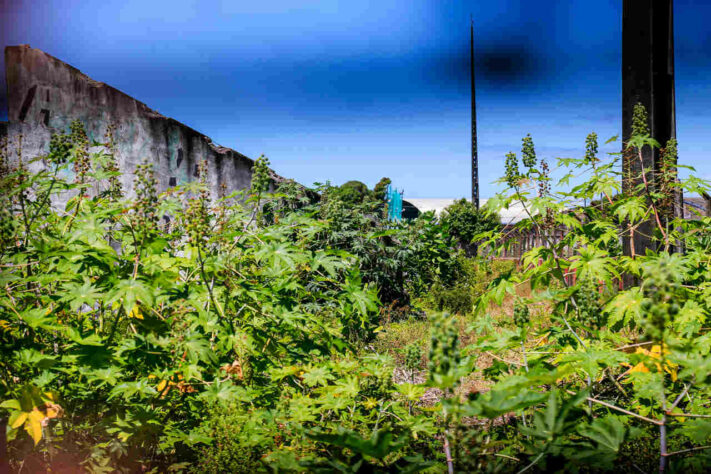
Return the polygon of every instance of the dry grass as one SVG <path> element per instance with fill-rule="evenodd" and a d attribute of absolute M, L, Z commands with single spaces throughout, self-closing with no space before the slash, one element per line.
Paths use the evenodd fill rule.
<path fill-rule="evenodd" d="M 426 379 L 427 356 L 429 348 L 429 337 L 430 321 L 423 319 L 412 319 L 405 321 L 387 324 L 374 342 L 373 349 L 378 353 L 391 355 L 397 365 L 392 376 L 395 383 L 424 383 Z M 496 357 L 512 365 L 523 366 L 523 356 L 520 350 L 512 350 L 502 354 L 494 354 L 486 352 L 470 354 L 477 359 L 475 365 L 476 370 L 462 380 L 455 393 L 463 398 L 473 393 L 483 393 L 489 390 L 493 382 L 484 378 L 483 371 L 492 366 Z M 455 315 L 459 331 L 461 347 L 466 347 L 477 342 L 478 335 L 469 329 L 476 318 L 472 315 Z M 513 296 L 508 296 L 500 306 L 491 304 L 488 315 L 499 324 L 505 325 L 512 317 L 514 304 L 516 300 Z M 419 344 L 423 355 L 419 371 L 411 375 L 404 367 L 404 357 L 405 347 L 414 343 Z M 543 304 L 531 305 L 531 321 L 535 327 L 542 328 L 550 324 L 549 316 L 551 308 Z M 442 392 L 436 389 L 429 389 L 419 402 L 423 405 L 434 405 L 441 399 Z M 526 298 L 531 297 L 531 290 L 528 284 L 517 287 L 517 297 Z M 537 345 L 538 341 L 531 335 L 526 345 L 530 350 Z"/>

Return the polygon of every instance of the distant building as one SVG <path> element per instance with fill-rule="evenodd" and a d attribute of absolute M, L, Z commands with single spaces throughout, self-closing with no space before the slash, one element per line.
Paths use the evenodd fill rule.
<path fill-rule="evenodd" d="M 90 78 L 77 69 L 40 50 L 21 45 L 4 48 L 8 95 L 8 122 L 0 122 L 0 139 L 7 138 L 9 157 L 16 160 L 20 137 L 23 163 L 47 153 L 52 133 L 66 133 L 73 119 L 82 122 L 91 141 L 102 141 L 110 124 L 115 128 L 116 150 L 123 188 L 131 192 L 135 167 L 145 159 L 153 163 L 159 191 L 197 178 L 198 161 L 208 160 L 208 181 L 215 197 L 223 185 L 228 192 L 248 188 L 251 183 L 253 160 L 236 151 L 216 144 L 207 136 L 173 119 L 164 116 L 135 99 L 108 85 Z M 285 180 L 272 172 L 272 185 Z"/>
<path fill-rule="evenodd" d="M 445 208 L 460 199 L 442 198 L 409 198 L 408 201 L 421 212 L 434 211 L 438 217 Z M 499 213 L 500 222 L 505 225 L 513 224 L 528 217 L 520 204 L 514 204 L 509 209 L 503 210 Z M 480 199 L 479 204 L 482 209 L 486 204 L 488 199 Z M 470 202 L 472 200 L 466 199 Z"/>

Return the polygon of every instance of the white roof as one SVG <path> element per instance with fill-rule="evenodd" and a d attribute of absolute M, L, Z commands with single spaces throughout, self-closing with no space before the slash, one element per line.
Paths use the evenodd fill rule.
<path fill-rule="evenodd" d="M 405 197 L 405 200 L 411 203 L 422 212 L 433 211 L 439 216 L 444 209 L 459 199 L 445 198 L 411 198 Z M 501 224 L 506 224 L 515 223 L 528 217 L 520 203 L 516 203 L 511 205 L 508 209 L 502 209 L 499 214 Z M 480 199 L 480 207 L 484 207 L 488 199 Z M 466 200 L 471 202 L 471 199 Z"/>

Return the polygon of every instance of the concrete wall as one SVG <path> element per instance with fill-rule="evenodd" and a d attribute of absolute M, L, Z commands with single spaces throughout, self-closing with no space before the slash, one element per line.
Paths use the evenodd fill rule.
<path fill-rule="evenodd" d="M 10 158 L 15 157 L 21 137 L 23 161 L 48 153 L 51 133 L 68 132 L 70 123 L 77 118 L 83 123 L 91 140 L 102 141 L 109 125 L 114 124 L 118 158 L 124 189 L 131 191 L 135 166 L 147 158 L 153 163 L 160 191 L 196 178 L 197 164 L 202 159 L 208 159 L 209 179 L 213 196 L 217 196 L 220 186 L 224 183 L 228 192 L 246 188 L 250 185 L 253 160 L 233 150 L 214 144 L 210 138 L 149 108 L 144 104 L 110 86 L 92 79 L 73 67 L 39 50 L 23 45 L 6 47 L 5 58 L 8 93 L 8 123 L 0 124 L 0 139 L 4 133 L 8 140 Z M 273 184 L 284 180 L 280 175 L 272 174 Z"/>

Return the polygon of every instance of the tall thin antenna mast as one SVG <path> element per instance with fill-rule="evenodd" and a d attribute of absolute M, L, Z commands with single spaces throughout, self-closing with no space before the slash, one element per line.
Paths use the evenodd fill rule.
<path fill-rule="evenodd" d="M 471 69 L 470 73 L 471 79 L 471 174 L 472 184 L 471 182 L 472 202 L 477 210 L 479 208 L 479 190 L 478 167 L 477 131 L 476 112 L 475 76 L 474 55 L 474 39 L 473 18 L 470 17 L 470 65 Z"/>

